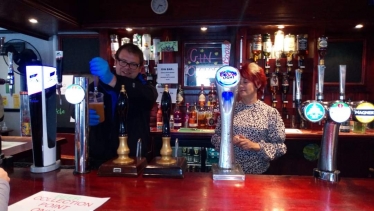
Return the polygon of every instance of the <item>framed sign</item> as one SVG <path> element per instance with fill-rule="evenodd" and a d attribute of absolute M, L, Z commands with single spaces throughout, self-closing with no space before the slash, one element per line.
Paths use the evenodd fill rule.
<path fill-rule="evenodd" d="M 223 42 L 184 42 L 184 48 L 183 52 L 184 56 L 184 75 L 183 73 L 184 86 L 188 86 L 192 87 L 201 86 L 202 83 L 205 86 L 210 86 L 210 84 L 215 82 L 215 74 L 217 70 L 221 67 L 223 63 L 222 56 L 222 46 Z"/>
<path fill-rule="evenodd" d="M 365 65 L 366 44 L 365 40 L 351 39 L 339 39 L 335 40 L 329 40 L 328 45 L 327 53 L 325 57 L 325 64 L 326 68 L 325 73 L 325 77 L 324 79 L 326 84 L 339 84 L 339 65 L 346 65 L 346 84 L 364 84 L 364 79 L 366 66 Z"/>

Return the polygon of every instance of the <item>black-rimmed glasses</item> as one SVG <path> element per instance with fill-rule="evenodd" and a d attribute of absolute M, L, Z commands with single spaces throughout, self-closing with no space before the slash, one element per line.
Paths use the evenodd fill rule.
<path fill-rule="evenodd" d="M 141 64 L 134 63 L 130 63 L 124 60 L 122 60 L 118 58 L 117 57 L 117 61 L 118 61 L 120 66 L 123 67 L 127 67 L 127 66 L 131 69 L 137 69 L 140 65 Z"/>

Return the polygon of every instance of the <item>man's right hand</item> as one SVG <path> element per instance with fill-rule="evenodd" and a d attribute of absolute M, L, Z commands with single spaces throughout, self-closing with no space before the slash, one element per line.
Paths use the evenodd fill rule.
<path fill-rule="evenodd" d="M 95 57 L 89 62 L 90 66 L 90 70 L 92 75 L 94 75 L 98 76 L 101 81 L 106 84 L 109 84 L 112 80 L 114 76 L 112 72 L 111 72 L 107 61 L 106 61 L 100 57 Z"/>

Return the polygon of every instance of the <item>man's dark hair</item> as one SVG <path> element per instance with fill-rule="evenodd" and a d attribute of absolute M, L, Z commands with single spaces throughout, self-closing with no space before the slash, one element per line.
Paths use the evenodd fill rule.
<path fill-rule="evenodd" d="M 139 62 L 140 66 L 143 66 L 144 60 L 143 53 L 139 47 L 138 46 L 131 43 L 125 43 L 124 45 L 120 46 L 120 47 L 116 52 L 115 56 L 118 61 L 119 57 L 119 53 L 124 50 L 128 51 L 130 53 L 138 56 L 139 58 Z"/>

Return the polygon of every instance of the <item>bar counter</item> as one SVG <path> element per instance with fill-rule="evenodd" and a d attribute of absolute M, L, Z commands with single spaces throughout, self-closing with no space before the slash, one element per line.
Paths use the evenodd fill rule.
<path fill-rule="evenodd" d="M 40 174 L 30 173 L 29 168 L 14 168 L 13 171 L 9 171 L 11 191 L 9 205 L 14 203 L 40 191 L 47 191 L 96 197 L 109 197 L 111 198 L 96 210 L 203 210 L 361 210 L 374 210 L 374 179 L 348 178 L 342 178 L 340 182 L 335 184 L 315 179 L 310 176 L 292 176 L 286 175 L 282 176 L 266 175 L 246 175 L 245 182 L 221 181 L 213 181 L 211 173 L 186 173 L 184 179 L 146 178 L 141 177 L 135 178 L 113 177 L 98 177 L 96 171 L 81 175 L 73 175 L 73 169 L 61 169 L 51 172 Z"/>

